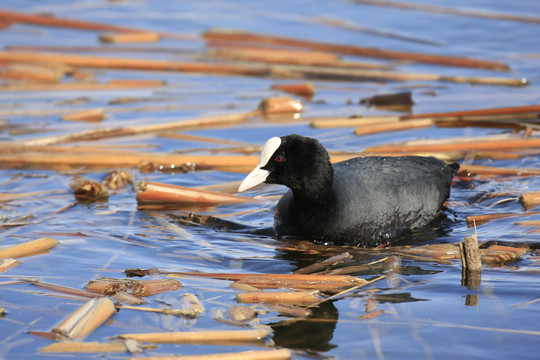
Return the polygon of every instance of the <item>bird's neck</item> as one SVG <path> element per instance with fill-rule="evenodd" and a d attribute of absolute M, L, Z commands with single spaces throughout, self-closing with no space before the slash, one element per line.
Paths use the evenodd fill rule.
<path fill-rule="evenodd" d="M 328 164 L 321 165 L 319 164 L 316 175 L 312 174 L 307 176 L 296 184 L 296 186 L 291 187 L 295 200 L 307 205 L 316 206 L 324 206 L 332 193 L 333 177 L 333 168 L 329 161 Z"/>

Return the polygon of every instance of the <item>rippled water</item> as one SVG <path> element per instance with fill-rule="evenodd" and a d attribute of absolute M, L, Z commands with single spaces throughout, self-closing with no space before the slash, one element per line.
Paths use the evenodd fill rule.
<path fill-rule="evenodd" d="M 100 203 L 76 202 L 69 187 L 73 172 L 31 168 L 0 170 L 0 193 L 44 191 L 41 195 L 0 203 L 0 219 L 30 221 L 27 225 L 0 228 L 0 246 L 47 236 L 55 237 L 61 244 L 48 254 L 24 258 L 21 265 L 0 276 L 0 306 L 8 311 L 0 321 L 0 359 L 28 359 L 48 356 L 37 351 L 51 341 L 27 334 L 29 330 L 48 331 L 82 303 L 27 284 L 7 284 L 14 279 L 27 278 L 77 288 L 100 276 L 122 277 L 125 268 L 151 268 L 172 271 L 287 273 L 331 255 L 296 252 L 286 242 L 262 235 L 253 235 L 182 224 L 174 217 L 190 211 L 222 217 L 248 226 L 271 227 L 273 200 L 259 205 L 229 205 L 206 209 L 185 208 L 178 211 L 138 210 L 134 190 L 129 188 Z M 540 24 L 447 15 L 357 4 L 347 1 L 286 1 L 258 2 L 213 1 L 126 1 L 122 2 L 84 1 L 56 1 L 40 2 L 24 0 L 1 5 L 10 9 L 197 36 L 210 28 L 232 28 L 330 42 L 488 59 L 508 63 L 512 70 L 507 73 L 403 63 L 399 70 L 470 76 L 526 77 L 531 83 L 526 88 L 443 83 L 347 83 L 315 81 L 316 94 L 311 102 L 304 101 L 304 117 L 388 113 L 359 105 L 359 98 L 411 88 L 415 102 L 413 113 L 435 112 L 537 104 L 539 99 Z M 273 312 L 260 316 L 260 322 L 274 328 L 273 342 L 297 351 L 293 358 L 390 359 L 417 358 L 535 358 L 540 334 L 538 323 L 539 303 L 525 303 L 540 297 L 538 260 L 532 252 L 519 261 L 502 266 L 483 268 L 480 289 L 469 289 L 461 284 L 461 264 L 456 261 L 446 264 L 403 259 L 398 274 L 372 285 L 377 291 L 359 291 L 319 306 L 311 319 L 292 321 Z M 142 78 L 167 80 L 167 86 L 159 89 L 87 92 L 0 92 L 0 109 L 53 109 L 59 107 L 108 107 L 108 101 L 125 96 L 153 99 L 145 104 L 186 106 L 179 110 L 135 112 L 111 112 L 103 124 L 65 124 L 56 115 L 8 117 L 10 124 L 46 133 L 18 133 L 5 129 L 0 135 L 2 141 L 17 141 L 97 127 L 162 122 L 253 110 L 263 98 L 278 94 L 269 89 L 273 79 L 174 73 L 91 70 L 97 79 Z M 269 137 L 295 133 L 316 137 L 330 150 L 360 152 L 371 145 L 415 139 L 501 134 L 506 130 L 486 128 L 434 128 L 355 137 L 351 128 L 315 129 L 302 121 L 287 123 L 255 120 L 232 127 L 189 131 L 193 134 L 261 145 Z M 218 329 L 237 329 L 213 320 L 212 312 L 234 305 L 238 290 L 229 287 L 230 281 L 189 278 L 181 278 L 184 289 L 150 297 L 151 305 L 178 304 L 181 293 L 190 292 L 199 296 L 208 312 L 196 320 L 124 310 L 116 313 L 111 321 L 89 336 L 85 341 L 101 341 L 123 332 Z M 456 243 L 475 233 L 465 223 L 466 216 L 490 213 L 523 212 L 519 194 L 540 189 L 538 177 L 502 177 L 455 182 L 450 199 L 449 219 L 431 243 Z M 18 24 L 0 32 L 0 45 L 99 46 L 96 33 Z M 510 218 L 477 226 L 479 240 L 538 247 L 540 236 L 529 228 L 512 225 L 517 220 Z M 185 186 L 209 185 L 241 180 L 245 174 L 219 171 L 141 174 L 131 168 L 135 178 Z M 170 152 L 224 146 L 147 135 L 101 141 L 97 144 L 151 145 L 148 151 Z M 478 0 L 421 3 L 532 16 L 540 15 L 540 3 L 522 0 L 505 4 Z M 164 345 L 144 355 L 199 354 L 257 349 L 249 346 Z M 398 34 L 425 41 L 414 42 L 323 25 L 317 19 L 323 16 L 341 19 L 362 27 Z M 475 160 L 475 164 L 520 168 L 539 168 L 538 155 L 516 160 Z M 166 39 L 154 46 L 178 48 L 190 52 L 203 50 L 204 43 Z M 249 196 L 280 195 L 285 189 L 279 186 L 264 186 L 249 192 Z M 358 264 L 382 258 L 377 251 L 354 255 Z M 183 59 L 192 55 L 156 53 L 139 55 L 163 59 Z M 384 313 L 372 319 L 361 319 L 370 305 Z M 84 105 L 57 105 L 63 101 L 81 97 L 89 98 Z M 103 355 L 76 355 L 77 358 L 125 358 L 124 354 Z M 102 180 L 108 171 L 100 170 L 84 174 L 91 179 Z M 519 217 L 519 220 L 538 220 L 538 215 Z M 367 279 L 377 276 L 375 272 L 360 275 Z M 242 215 L 228 215 L 256 209 Z"/>

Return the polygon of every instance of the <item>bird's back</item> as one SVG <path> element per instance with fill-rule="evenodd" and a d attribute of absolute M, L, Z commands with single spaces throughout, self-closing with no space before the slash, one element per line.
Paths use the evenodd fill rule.
<path fill-rule="evenodd" d="M 275 225 L 279 235 L 290 235 L 307 236 L 320 241 L 342 244 L 373 244 L 392 236 L 394 230 L 407 228 L 414 229 L 425 225 L 434 219 L 450 192 L 450 183 L 459 165 L 448 165 L 435 158 L 408 156 L 410 157 L 366 157 L 356 158 L 334 164 L 334 179 L 331 191 L 325 204 L 318 209 L 307 208 L 302 204 L 298 204 L 290 191 L 278 202 Z"/>

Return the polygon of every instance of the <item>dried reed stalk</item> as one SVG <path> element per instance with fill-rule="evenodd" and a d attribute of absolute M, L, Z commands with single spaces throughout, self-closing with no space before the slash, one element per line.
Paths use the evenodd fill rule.
<path fill-rule="evenodd" d="M 89 281 L 86 287 L 86 291 L 107 295 L 113 295 L 119 292 L 127 292 L 138 297 L 143 297 L 155 295 L 167 291 L 175 291 L 181 288 L 182 284 L 178 281 L 174 279 L 137 280 L 127 279 L 99 278 L 98 279 Z"/>
<path fill-rule="evenodd" d="M 217 74 L 261 76 L 267 76 L 269 73 L 269 68 L 265 66 L 242 64 L 226 64 L 189 62 L 167 61 L 144 59 L 105 57 L 69 54 L 49 53 L 30 52 L 0 51 L 0 61 L 10 63 L 14 62 L 19 63 L 57 63 L 75 67 L 113 69 L 155 71 L 166 71 L 187 72 Z"/>
<path fill-rule="evenodd" d="M 342 253 L 318 262 L 299 269 L 292 272 L 295 274 L 311 274 L 322 270 L 329 266 L 335 266 L 335 265 L 350 261 L 352 259 L 352 255 L 347 252 Z"/>
<path fill-rule="evenodd" d="M 508 66 L 499 62 L 458 57 L 428 54 L 415 53 L 400 51 L 385 50 L 376 48 L 363 47 L 310 41 L 292 38 L 230 30 L 212 30 L 204 33 L 203 37 L 208 40 L 220 40 L 284 46 L 303 48 L 320 51 L 350 55 L 372 57 L 397 60 L 404 60 L 443 65 L 463 67 L 491 69 L 492 70 L 509 70 Z"/>
<path fill-rule="evenodd" d="M 359 117 L 352 118 L 348 117 L 337 117 L 315 118 L 303 118 L 304 120 L 309 121 L 312 127 L 317 128 L 325 128 L 348 127 L 364 126 L 386 124 L 398 122 L 400 121 L 400 116 L 389 116 L 383 115 L 381 116 Z"/>
<path fill-rule="evenodd" d="M 0 250 L 0 258 L 16 258 L 23 257 L 40 253 L 47 251 L 55 247 L 59 243 L 56 239 L 49 237 L 45 237 L 26 242 L 16 245 L 1 249 Z"/>
<path fill-rule="evenodd" d="M 468 227 L 472 227 L 481 225 L 493 220 L 511 218 L 517 217 L 521 217 L 533 215 L 540 215 L 540 212 L 529 212 L 525 213 L 507 213 L 493 214 L 475 215 L 467 216 L 466 220 Z"/>
<path fill-rule="evenodd" d="M 176 130 L 198 128 L 208 126 L 221 126 L 235 124 L 244 121 L 254 113 L 249 112 L 247 113 L 237 113 L 225 115 L 221 115 L 197 119 L 187 119 L 166 123 L 133 126 L 129 127 L 106 128 L 94 129 L 63 135 L 40 138 L 23 142 L 22 145 L 28 146 L 47 145 L 69 142 L 95 140 L 111 137 L 128 136 L 147 133 L 160 132 L 164 132 Z"/>
<path fill-rule="evenodd" d="M 355 285 L 364 284 L 365 280 L 353 276 L 329 275 L 301 274 L 261 274 L 239 273 L 213 273 L 191 272 L 172 272 L 169 274 L 176 274 L 188 276 L 207 277 L 217 279 L 236 281 L 244 280 L 248 278 L 267 279 L 271 281 L 280 282 L 295 281 L 299 282 L 302 281 L 307 284 L 315 282 L 323 283 L 327 282 L 338 283 L 345 287 Z"/>
<path fill-rule="evenodd" d="M 145 357 L 144 360 L 286 360 L 291 358 L 292 354 L 291 350 L 283 348 L 284 349 L 277 349 L 254 351 L 255 350 L 240 352 L 207 354 L 201 355 L 171 356 L 163 356 Z M 142 359 L 139 357 L 135 357 L 129 358 L 126 360 L 137 360 Z"/>
<path fill-rule="evenodd" d="M 528 105 L 526 106 L 519 106 L 499 108 L 480 109 L 466 110 L 456 111 L 437 113 L 433 113 L 413 114 L 402 117 L 404 119 L 434 118 L 456 117 L 473 116 L 483 116 L 506 115 L 510 114 L 514 115 L 526 113 L 540 113 L 540 105 Z"/>
<path fill-rule="evenodd" d="M 104 43 L 122 43 L 120 44 L 129 43 L 142 43 L 157 42 L 160 40 L 160 36 L 158 33 L 148 32 L 142 32 L 138 33 L 107 33 L 99 35 L 99 40 Z"/>
<path fill-rule="evenodd" d="M 518 87 L 528 85 L 528 80 L 524 78 L 517 79 L 502 77 L 480 77 L 450 76 L 427 73 L 407 73 L 369 70 L 336 68 L 312 66 L 288 65 L 276 65 L 271 67 L 271 75 L 275 77 L 288 78 L 317 79 L 340 81 L 356 81 L 400 82 L 415 81 L 429 81 L 491 85 L 511 86 Z"/>
<path fill-rule="evenodd" d="M 312 291 L 296 291 L 284 292 L 268 291 L 239 293 L 236 298 L 239 303 L 264 303 L 275 304 L 300 305 L 310 305 L 319 302 L 321 299 L 318 294 L 318 290 Z"/>
<path fill-rule="evenodd" d="M 53 331 L 66 337 L 72 339 L 81 339 L 87 336 L 104 323 L 114 314 L 115 310 L 113 302 L 107 298 L 95 298 L 90 300 L 53 328 Z"/>
<path fill-rule="evenodd" d="M 540 205 L 540 191 L 536 191 L 534 192 L 522 193 L 520 197 L 520 199 L 523 205 L 526 210 L 529 210 L 539 205 Z"/>
<path fill-rule="evenodd" d="M 540 138 L 506 138 L 508 139 L 486 140 L 479 139 L 465 142 L 451 143 L 416 144 L 401 144 L 395 145 L 391 144 L 387 145 L 378 145 L 370 147 L 365 150 L 366 153 L 379 153 L 383 152 L 388 153 L 397 152 L 418 152 L 441 151 L 478 150 L 492 150 L 511 149 L 534 148 L 540 147 Z"/>
<path fill-rule="evenodd" d="M 501 20 L 535 23 L 540 24 L 540 18 L 522 15 L 502 13 L 497 13 L 490 11 L 486 11 L 466 9 L 452 8 L 435 5 L 418 4 L 383 0 L 355 0 L 355 2 L 369 5 L 391 7 L 409 10 L 432 12 L 442 14 L 456 15 Z"/>
<path fill-rule="evenodd" d="M 54 284 L 47 283 L 37 280 L 31 282 L 33 285 L 50 290 L 57 292 L 88 298 L 95 298 L 101 295 L 94 293 L 74 288 L 62 286 Z"/>
<path fill-rule="evenodd" d="M 240 343 L 260 343 L 271 334 L 272 331 L 266 330 L 240 330 L 218 331 L 195 331 L 177 332 L 143 333 L 123 334 L 119 335 L 120 338 L 127 339 L 133 339 L 141 342 L 160 343 L 193 344 L 227 344 L 234 345 Z"/>
<path fill-rule="evenodd" d="M 35 83 L 19 84 L 11 84 L 3 86 L 0 86 L 0 91 L 12 92 L 27 91 L 96 91 L 115 90 L 130 89 L 154 87 L 159 87 L 164 85 L 164 82 L 160 80 L 142 80 L 144 81 L 136 80 L 134 81 L 128 80 L 120 82 L 116 81 L 112 81 L 108 83 L 100 83 L 84 82 L 78 83 L 74 82 L 70 83 L 62 83 L 40 84 Z"/>
<path fill-rule="evenodd" d="M 314 87 L 312 83 L 295 83 L 291 84 L 275 84 L 271 86 L 271 90 L 277 90 L 308 98 L 311 98 L 315 93 Z"/>
<path fill-rule="evenodd" d="M 137 200 L 139 204 L 144 203 L 163 203 L 186 204 L 215 205 L 219 204 L 244 203 L 257 203 L 259 200 L 243 196 L 233 195 L 217 192 L 197 189 L 174 185 L 144 181 L 139 184 L 137 192 Z"/>
<path fill-rule="evenodd" d="M 142 30 L 117 26 L 77 20 L 57 18 L 49 16 L 27 14 L 13 11 L 4 10 L 0 10 L 0 20 L 6 20 L 12 22 L 28 23 L 28 24 L 75 29 L 101 31 L 109 31 L 133 33 L 145 32 Z"/>
<path fill-rule="evenodd" d="M 259 289 L 267 289 L 288 288 L 298 290 L 317 290 L 323 292 L 337 292 L 354 284 L 360 285 L 365 283 L 365 280 L 358 278 L 348 278 L 344 279 L 338 277 L 348 275 L 333 275 L 337 278 L 328 277 L 327 280 L 319 280 L 304 278 L 298 275 L 298 278 L 290 277 L 286 279 L 262 277 L 258 277 L 255 275 L 236 281 L 240 284 L 246 284 Z"/>
<path fill-rule="evenodd" d="M 431 119 L 420 119 L 418 120 L 411 120 L 396 122 L 392 122 L 384 124 L 370 125 L 362 126 L 355 128 L 355 135 L 366 135 L 384 132 L 399 131 L 415 129 L 422 128 L 427 128 L 431 127 L 435 122 Z"/>
<path fill-rule="evenodd" d="M 479 165 L 461 164 L 460 167 L 460 173 L 472 174 L 495 175 L 521 176 L 529 176 L 540 175 L 540 169 L 525 168 L 521 169 L 515 168 L 507 168 L 495 167 Z"/>

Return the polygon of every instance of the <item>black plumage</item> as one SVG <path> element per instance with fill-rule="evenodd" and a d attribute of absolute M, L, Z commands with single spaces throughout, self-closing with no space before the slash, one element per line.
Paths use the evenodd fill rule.
<path fill-rule="evenodd" d="M 277 203 L 274 218 L 274 227 L 278 237 L 295 236 L 327 243 L 371 246 L 387 242 L 405 230 L 414 230 L 426 225 L 434 219 L 449 196 L 452 178 L 459 168 L 458 164 L 449 165 L 433 157 L 406 156 L 402 157 L 358 157 L 331 165 L 328 153 L 316 139 L 293 135 L 280 137 L 268 151 L 279 145 L 271 155 L 265 154 L 268 162 L 258 165 L 260 170 L 268 172 L 263 182 L 286 185 L 289 189 Z"/>

